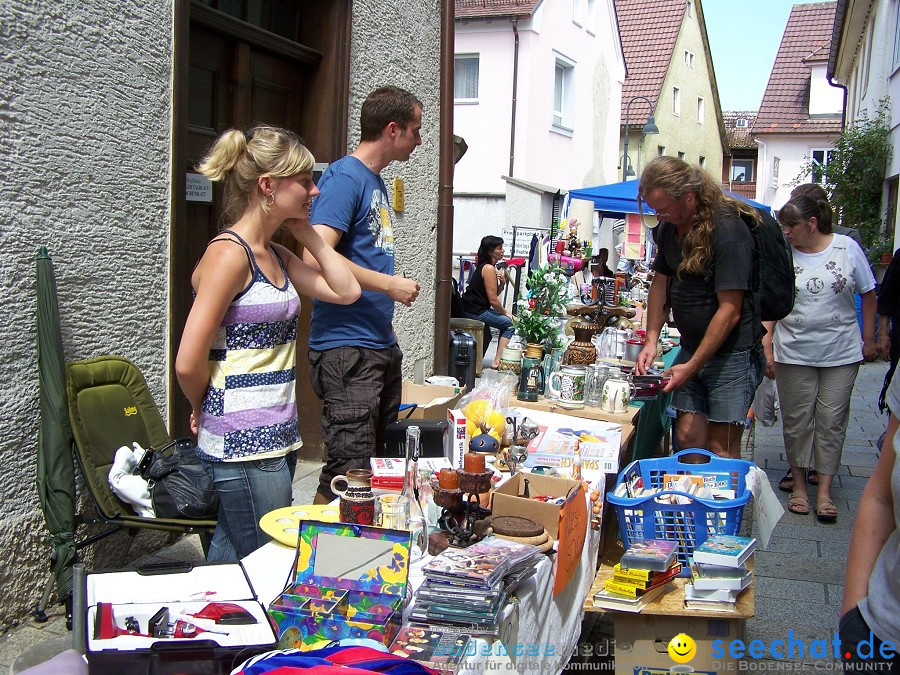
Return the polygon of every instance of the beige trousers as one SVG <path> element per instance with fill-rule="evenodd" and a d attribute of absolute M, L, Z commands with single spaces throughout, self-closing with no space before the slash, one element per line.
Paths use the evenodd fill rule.
<path fill-rule="evenodd" d="M 776 362 L 774 366 L 783 422 L 783 437 L 788 461 L 791 466 L 805 468 L 812 465 L 822 474 L 836 475 L 839 465 L 849 419 L 850 398 L 859 367 L 859 363 L 841 366 L 823 367 L 784 364 Z"/>

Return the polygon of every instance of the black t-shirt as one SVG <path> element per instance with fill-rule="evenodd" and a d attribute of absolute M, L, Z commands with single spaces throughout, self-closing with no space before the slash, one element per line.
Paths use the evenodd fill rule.
<path fill-rule="evenodd" d="M 695 351 L 701 342 L 709 324 L 718 307 L 717 292 L 727 290 L 746 290 L 739 321 L 716 353 L 721 354 L 749 349 L 755 344 L 755 319 L 750 294 L 754 247 L 753 238 L 747 224 L 736 214 L 721 209 L 715 220 L 712 260 L 704 276 L 683 273 L 680 279 L 676 271 L 682 259 L 682 241 L 678 239 L 676 226 L 667 222 L 660 223 L 658 237 L 659 252 L 653 266 L 654 270 L 669 277 L 670 285 L 668 295 L 671 305 L 675 324 L 681 335 L 681 344 L 690 351 Z"/>
<path fill-rule="evenodd" d="M 482 274 L 484 263 L 480 263 L 474 270 L 465 291 L 462 296 L 464 310 L 467 314 L 476 315 L 483 313 L 490 308 L 490 303 L 487 296 L 484 280 Z"/>

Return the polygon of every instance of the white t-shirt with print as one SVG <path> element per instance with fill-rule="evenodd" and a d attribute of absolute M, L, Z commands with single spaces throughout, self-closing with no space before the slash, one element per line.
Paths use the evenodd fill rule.
<path fill-rule="evenodd" d="M 847 236 L 834 234 L 828 247 L 820 253 L 803 253 L 793 249 L 795 276 L 795 303 L 791 313 L 777 323 L 774 336 L 775 361 L 780 363 L 828 367 L 851 364 L 862 360 L 862 343 L 856 314 L 855 293 L 862 294 L 875 289 L 875 281 L 870 267 L 859 245 Z"/>

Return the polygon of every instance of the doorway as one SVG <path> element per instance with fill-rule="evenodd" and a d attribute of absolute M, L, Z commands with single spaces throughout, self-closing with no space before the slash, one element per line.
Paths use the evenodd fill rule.
<path fill-rule="evenodd" d="M 301 135 L 319 162 L 331 162 L 346 153 L 350 0 L 182 0 L 176 3 L 171 248 L 169 378 L 169 427 L 172 437 L 189 435 L 190 406 L 178 387 L 174 371 L 175 357 L 192 300 L 190 276 L 208 241 L 223 227 L 221 188 L 214 186 L 205 201 L 187 201 L 186 180 L 217 136 L 229 128 L 244 129 L 262 123 L 285 127 Z M 322 455 L 320 423 L 321 407 L 306 377 L 306 347 L 309 331 L 310 301 L 305 298 L 298 331 L 297 397 L 305 459 L 319 460 Z M 277 240 L 299 254 L 300 246 L 286 233 Z"/>

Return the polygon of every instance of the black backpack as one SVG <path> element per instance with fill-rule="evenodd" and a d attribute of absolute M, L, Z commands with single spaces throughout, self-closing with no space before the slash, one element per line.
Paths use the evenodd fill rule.
<path fill-rule="evenodd" d="M 191 519 L 215 519 L 219 509 L 219 497 L 215 487 L 196 453 L 196 449 L 190 439 L 180 439 L 158 450 L 148 449 L 136 471 L 148 481 L 151 498 L 155 513 L 158 518 Z M 174 450 L 170 455 L 164 452 L 174 445 Z"/>
<path fill-rule="evenodd" d="M 777 221 L 767 212 L 757 209 L 760 220 L 756 226 L 749 217 L 743 215 L 743 219 L 750 229 L 755 243 L 752 279 L 752 298 L 762 321 L 774 321 L 781 320 L 790 313 L 794 305 L 795 291 L 795 277 L 792 252 Z"/>
<path fill-rule="evenodd" d="M 462 296 L 459 290 L 459 286 L 456 279 L 451 278 L 450 318 L 465 318 L 464 306 Z"/>

